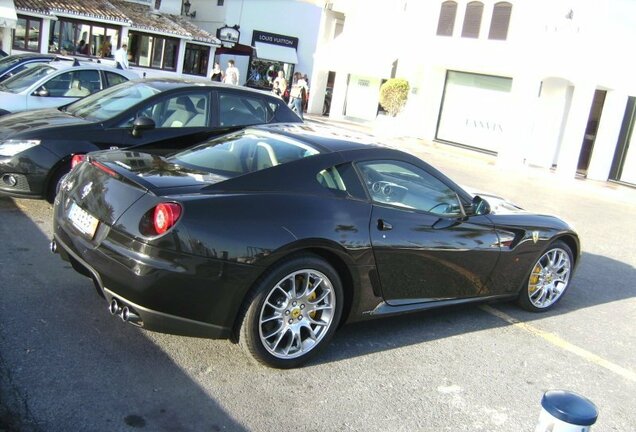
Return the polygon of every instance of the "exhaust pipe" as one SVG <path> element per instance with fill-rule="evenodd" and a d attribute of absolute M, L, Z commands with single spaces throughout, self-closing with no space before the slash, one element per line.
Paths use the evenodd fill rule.
<path fill-rule="evenodd" d="M 124 306 L 121 313 L 121 317 L 124 322 L 126 322 L 134 324 L 139 323 L 141 320 L 140 316 L 132 312 L 131 311 L 128 307 L 129 306 Z"/>
<path fill-rule="evenodd" d="M 51 253 L 55 254 L 58 252 L 58 248 L 57 243 L 55 239 L 51 240 L 49 247 L 51 252 Z"/>
<path fill-rule="evenodd" d="M 113 298 L 108 308 L 110 314 L 114 316 L 120 314 L 122 310 L 122 309 L 119 304 L 115 298 Z"/>

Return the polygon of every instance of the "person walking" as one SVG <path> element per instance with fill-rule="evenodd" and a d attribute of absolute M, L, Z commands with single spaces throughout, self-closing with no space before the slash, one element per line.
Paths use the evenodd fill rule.
<path fill-rule="evenodd" d="M 222 82 L 223 80 L 223 71 L 222 71 L 219 63 L 215 61 L 214 66 L 214 67 L 211 74 L 211 80 L 217 82 Z"/>
<path fill-rule="evenodd" d="M 225 72 L 224 83 L 228 84 L 237 85 L 239 84 L 239 71 L 236 67 L 233 59 L 228 61 L 228 66 Z"/>
<path fill-rule="evenodd" d="M 305 100 L 309 90 L 306 82 L 302 76 L 300 72 L 294 72 L 293 79 L 290 94 L 290 100 L 288 105 L 291 109 L 296 111 L 297 115 L 304 121 L 303 112 L 304 100 Z"/>
<path fill-rule="evenodd" d="M 115 51 L 114 56 L 115 63 L 120 65 L 122 69 L 129 69 L 128 56 L 127 48 L 127 44 L 123 44 L 119 49 Z"/>

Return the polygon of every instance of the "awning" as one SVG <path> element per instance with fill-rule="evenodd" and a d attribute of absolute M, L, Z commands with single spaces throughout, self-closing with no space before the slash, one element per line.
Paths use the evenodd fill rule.
<path fill-rule="evenodd" d="M 257 57 L 263 60 L 271 60 L 291 64 L 298 64 L 298 59 L 296 49 L 294 48 L 287 47 L 259 42 L 255 42 Z"/>
<path fill-rule="evenodd" d="M 17 16 L 13 0 L 0 0 L 0 27 L 9 28 L 15 28 L 17 23 Z"/>
<path fill-rule="evenodd" d="M 315 53 L 314 58 L 317 65 L 321 70 L 342 71 L 354 74 L 382 78 L 389 78 L 395 61 L 399 55 L 399 48 L 395 46 L 389 46 L 376 36 L 353 33 L 348 33 L 346 31 L 324 45 Z"/>
<path fill-rule="evenodd" d="M 253 54 L 254 48 L 250 46 L 246 45 L 239 44 L 235 44 L 231 47 L 220 47 L 216 48 L 215 52 L 215 56 L 217 55 L 221 55 L 225 54 L 229 55 L 250 56 Z"/>

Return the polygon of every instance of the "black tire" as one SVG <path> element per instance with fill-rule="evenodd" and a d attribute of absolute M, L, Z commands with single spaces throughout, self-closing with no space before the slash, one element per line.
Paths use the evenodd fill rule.
<path fill-rule="evenodd" d="M 316 255 L 305 254 L 293 257 L 276 265 L 262 277 L 246 300 L 240 321 L 239 344 L 255 360 L 268 366 L 284 369 L 299 367 L 309 360 L 328 344 L 338 326 L 342 313 L 344 299 L 342 286 L 338 274 L 330 264 Z M 308 283 L 298 291 L 298 296 L 288 296 L 289 292 L 283 296 L 284 291 L 276 287 L 288 288 L 293 280 L 295 285 Z M 287 354 L 274 352 L 282 341 L 285 345 L 291 343 Z M 280 297 L 277 310 L 268 300 L 274 300 L 276 296 Z M 269 332 L 273 329 L 272 338 L 266 338 L 261 330 Z M 272 315 L 261 327 L 260 317 Z M 317 325 L 312 329 L 312 323 L 328 321 L 328 324 Z M 318 295 L 326 297 L 312 304 Z M 322 310 L 315 311 L 324 302 Z M 316 283 L 323 275 L 326 279 Z M 300 295 L 310 292 L 310 297 Z M 302 340 L 302 334 L 309 337 Z M 296 350 L 289 354 L 289 349 Z M 312 276 L 321 276 L 313 279 Z M 305 347 L 305 341 L 309 346 Z"/>
<path fill-rule="evenodd" d="M 63 166 L 58 167 L 51 177 L 46 187 L 44 197 L 48 202 L 52 204 L 54 202 L 57 191 L 57 187 L 63 176 L 70 172 L 71 167 L 69 162 L 62 165 Z"/>
<path fill-rule="evenodd" d="M 524 309 L 531 312 L 544 312 L 553 308 L 563 297 L 569 287 L 574 265 L 573 253 L 570 247 L 562 241 L 558 240 L 552 243 L 544 250 L 531 269 L 520 291 L 517 303 Z M 554 266 L 550 266 L 550 253 L 561 260 Z M 545 301 L 542 304 L 541 300 L 544 296 L 542 289 L 545 293 Z M 547 269 L 545 275 L 538 270 Z"/>

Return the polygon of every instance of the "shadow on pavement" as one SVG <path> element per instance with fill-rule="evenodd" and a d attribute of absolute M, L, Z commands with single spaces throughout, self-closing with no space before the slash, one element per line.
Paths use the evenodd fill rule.
<path fill-rule="evenodd" d="M 12 199 L 0 198 L 0 237 L 4 241 L 0 253 L 0 266 L 3 270 L 0 309 L 0 401 L 4 407 L 2 430 L 39 431 L 100 430 L 114 431 L 141 428 L 154 431 L 243 431 L 242 427 L 182 369 L 141 330 L 115 322 L 106 312 L 106 302 L 97 296 L 90 280 L 77 274 L 60 258 L 47 252 L 49 240 L 43 232 L 50 232 L 50 205 L 34 204 L 37 214 L 26 216 Z"/>

